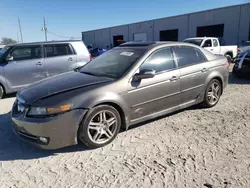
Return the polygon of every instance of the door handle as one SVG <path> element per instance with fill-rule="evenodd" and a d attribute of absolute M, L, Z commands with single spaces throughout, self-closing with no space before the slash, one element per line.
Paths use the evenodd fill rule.
<path fill-rule="evenodd" d="M 35 64 L 41 66 L 43 64 L 40 62 L 38 62 Z"/>
<path fill-rule="evenodd" d="M 69 61 L 73 61 L 73 58 L 71 57 L 67 60 Z"/>
<path fill-rule="evenodd" d="M 200 71 L 202 72 L 206 72 L 207 70 L 208 69 L 204 68 Z"/>
<path fill-rule="evenodd" d="M 175 76 L 174 76 L 169 80 L 171 81 L 175 81 L 179 79 Z"/>
<path fill-rule="evenodd" d="M 210 51 L 213 51 L 213 49 L 210 49 Z"/>

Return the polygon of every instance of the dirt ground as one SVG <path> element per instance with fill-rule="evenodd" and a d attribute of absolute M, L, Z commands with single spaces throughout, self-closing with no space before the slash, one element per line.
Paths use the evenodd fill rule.
<path fill-rule="evenodd" d="M 176 187 L 201 188 L 250 188 L 250 80 L 230 78 L 230 82 L 217 106 L 210 109 L 191 108 L 132 128 L 125 132 L 120 133 L 113 143 L 103 148 L 88 151 L 84 146 L 80 145 L 54 151 L 46 151 L 35 148 L 23 142 L 12 132 L 10 115 L 9 114 L 14 98 L 10 97 L 0 101 L 0 188 L 23 187 L 27 188 L 32 187 L 69 187 L 74 188 L 87 187 L 130 188 L 137 187 L 167 187 L 172 188 Z"/>

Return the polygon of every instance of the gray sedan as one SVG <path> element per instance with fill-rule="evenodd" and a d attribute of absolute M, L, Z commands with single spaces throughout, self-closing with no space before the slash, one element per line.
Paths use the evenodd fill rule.
<path fill-rule="evenodd" d="M 195 45 L 185 43 L 161 42 L 142 43 L 140 42 L 129 42 L 121 45 L 107 52 L 75 71 L 58 75 L 36 83 L 24 89 L 17 94 L 17 99 L 13 106 L 12 112 L 13 128 L 16 134 L 33 145 L 46 149 L 54 149 L 76 144 L 80 141 L 92 148 L 97 148 L 108 144 L 113 141 L 121 129 L 127 129 L 132 125 L 194 105 L 200 104 L 204 107 L 212 107 L 217 104 L 224 89 L 228 83 L 228 60 L 223 56 L 216 56 L 209 52 Z"/>

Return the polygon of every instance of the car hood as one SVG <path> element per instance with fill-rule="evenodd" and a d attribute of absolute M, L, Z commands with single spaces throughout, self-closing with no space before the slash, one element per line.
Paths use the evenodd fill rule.
<path fill-rule="evenodd" d="M 77 72 L 69 72 L 71 73 L 66 73 L 46 79 L 31 85 L 18 92 L 17 96 L 23 100 L 24 100 L 26 104 L 31 104 L 41 99 L 54 95 L 76 89 L 95 85 L 107 82 L 109 82 L 113 81 L 113 79 L 104 77 L 98 77 L 81 73 Z"/>

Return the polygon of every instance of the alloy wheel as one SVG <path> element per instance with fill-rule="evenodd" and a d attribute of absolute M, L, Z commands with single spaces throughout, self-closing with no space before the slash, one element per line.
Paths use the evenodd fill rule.
<path fill-rule="evenodd" d="M 220 97 L 221 91 L 221 89 L 220 84 L 219 84 L 216 82 L 212 82 L 210 86 L 209 87 L 207 94 L 207 99 L 211 106 L 212 105 L 213 105 L 217 103 Z"/>
<path fill-rule="evenodd" d="M 107 142 L 113 138 L 117 130 L 117 120 L 116 115 L 112 112 L 108 110 L 103 110 L 94 115 L 90 121 L 88 125 L 88 135 L 91 141 L 97 144 L 103 144 Z"/>

